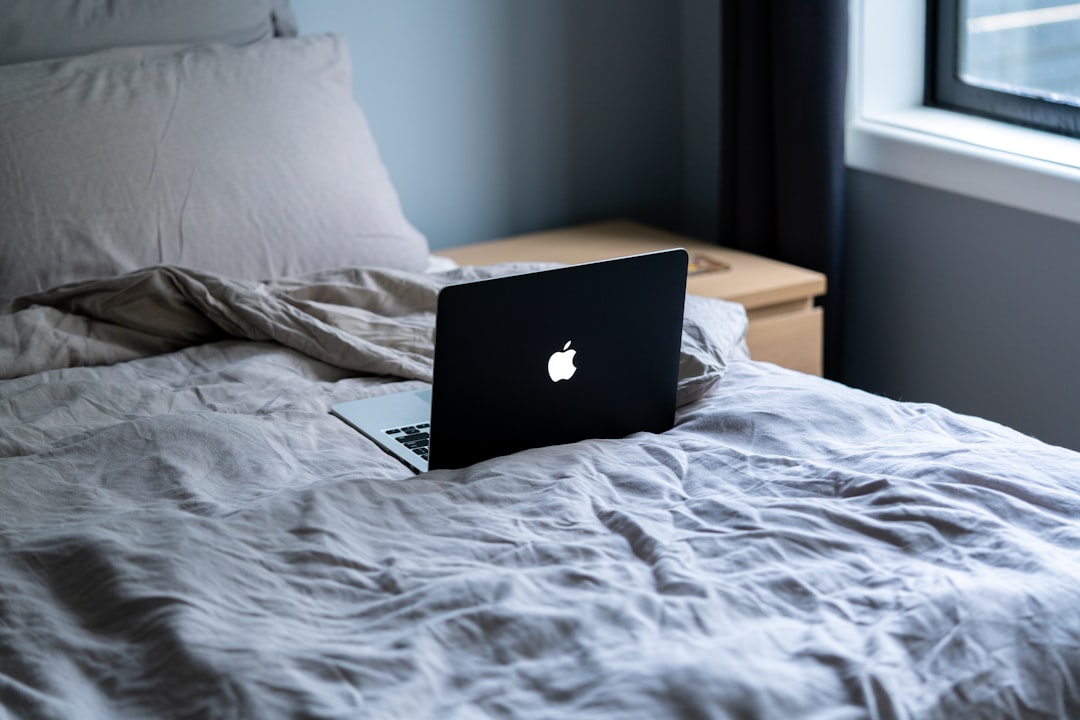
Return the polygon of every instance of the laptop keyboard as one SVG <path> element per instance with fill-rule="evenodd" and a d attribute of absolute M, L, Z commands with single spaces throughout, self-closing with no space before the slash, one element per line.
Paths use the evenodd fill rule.
<path fill-rule="evenodd" d="M 383 431 L 426 461 L 429 454 L 429 423 L 420 423 L 422 424 L 409 425 L 396 428 L 387 429 Z"/>

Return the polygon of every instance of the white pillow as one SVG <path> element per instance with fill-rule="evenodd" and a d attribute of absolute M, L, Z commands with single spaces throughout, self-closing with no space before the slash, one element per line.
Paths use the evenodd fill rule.
<path fill-rule="evenodd" d="M 350 62 L 344 40 L 335 34 L 291 39 L 273 39 L 247 46 L 147 47 L 106 51 L 61 61 L 45 61 L 0 67 L 0 298 L 9 298 L 70 281 L 103 277 L 157 264 L 176 264 L 256 281 L 341 266 L 370 265 L 423 270 L 428 256 L 426 240 L 407 222 L 364 118 L 351 96 Z"/>

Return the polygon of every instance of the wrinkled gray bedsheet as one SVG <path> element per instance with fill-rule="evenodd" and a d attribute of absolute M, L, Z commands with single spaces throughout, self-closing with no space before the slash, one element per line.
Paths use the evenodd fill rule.
<path fill-rule="evenodd" d="M 327 274 L 294 283 L 252 285 L 172 268 L 44 293 L 0 318 L 0 442 L 0 717 L 91 718 L 715 718 L 907 718 L 1080 717 L 1080 455 L 1040 443 L 994 424 L 929 406 L 897 403 L 745 359 L 741 343 L 746 321 L 737 306 L 696 299 L 688 307 L 677 427 L 668 433 L 539 449 L 457 470 L 414 476 L 327 412 L 333 402 L 415 386 L 430 376 L 432 311 L 437 287 L 480 271 L 428 276 L 373 271 Z"/>

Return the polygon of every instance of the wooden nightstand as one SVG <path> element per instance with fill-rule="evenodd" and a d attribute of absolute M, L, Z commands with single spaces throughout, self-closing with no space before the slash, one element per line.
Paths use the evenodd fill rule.
<path fill-rule="evenodd" d="M 738 302 L 746 307 L 749 319 L 747 341 L 751 357 L 816 375 L 822 375 L 823 313 L 812 301 L 826 292 L 826 280 L 823 274 L 738 251 L 720 247 L 627 221 L 611 221 L 530 234 L 441 250 L 437 253 L 463 265 L 483 265 L 504 262 L 541 261 L 573 264 L 676 247 L 685 247 L 693 260 L 700 258 L 719 265 L 719 269 L 693 274 L 688 279 L 688 292 Z"/>

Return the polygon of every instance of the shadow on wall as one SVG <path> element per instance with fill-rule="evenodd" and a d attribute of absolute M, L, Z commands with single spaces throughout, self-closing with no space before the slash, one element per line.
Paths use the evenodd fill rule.
<path fill-rule="evenodd" d="M 848 172 L 848 276 L 850 283 L 846 317 L 845 382 L 896 399 L 938 403 L 954 410 L 989 418 L 1049 442 L 1080 451 L 1080 424 L 1077 420 L 1080 390 L 1075 378 L 1080 361 L 1080 333 L 1076 333 L 1075 309 L 1080 298 L 1075 275 L 1080 262 L 1080 231 L 1073 223 L 855 170 Z"/>
<path fill-rule="evenodd" d="M 683 212 L 682 87 L 680 81 L 679 16 L 671 4 L 617 0 L 595 0 L 586 3 L 564 0 L 557 2 L 506 2 L 498 70 L 500 118 L 494 125 L 490 148 L 492 183 L 499 193 L 489 212 L 502 227 L 487 234 L 491 237 L 611 217 L 626 217 L 678 229 Z"/>

